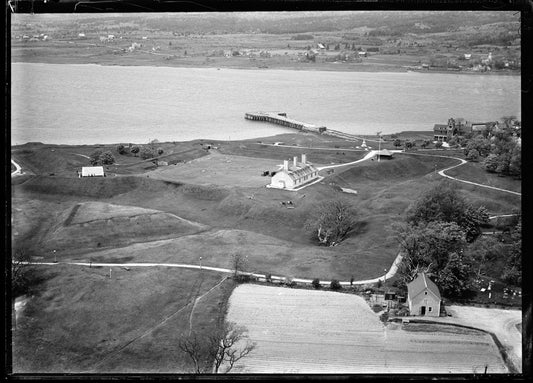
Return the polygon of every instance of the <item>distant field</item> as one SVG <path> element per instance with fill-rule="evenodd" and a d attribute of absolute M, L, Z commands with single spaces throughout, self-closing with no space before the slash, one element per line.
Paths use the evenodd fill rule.
<path fill-rule="evenodd" d="M 521 192 L 521 181 L 509 176 L 501 177 L 493 173 L 488 173 L 480 162 L 469 162 L 459 167 L 452 169 L 446 172 L 448 175 L 473 182 L 496 187 L 517 192 Z"/>
<path fill-rule="evenodd" d="M 248 285 L 240 285 L 231 296 L 227 319 L 248 327 L 250 340 L 257 342 L 257 348 L 236 366 L 234 372 L 251 373 L 367 373 L 372 374 L 389 373 L 482 373 L 486 364 L 488 373 L 506 373 L 507 369 L 490 335 L 482 332 L 435 326 L 429 333 L 423 327 L 416 331 L 407 331 L 396 324 L 383 325 L 364 300 L 358 296 L 329 292 Z M 408 324 L 410 330 L 416 329 L 417 324 Z"/>

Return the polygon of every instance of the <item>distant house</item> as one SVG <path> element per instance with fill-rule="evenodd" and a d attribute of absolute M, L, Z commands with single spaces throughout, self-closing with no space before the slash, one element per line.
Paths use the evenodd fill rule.
<path fill-rule="evenodd" d="M 437 141 L 447 141 L 449 136 L 448 133 L 448 125 L 444 124 L 435 124 L 433 129 L 434 135 L 434 140 Z"/>
<path fill-rule="evenodd" d="M 365 51 L 359 51 L 358 53 L 359 57 L 367 57 L 367 52 Z"/>
<path fill-rule="evenodd" d="M 324 50 L 325 48 L 325 46 L 323 44 L 319 43 L 318 42 L 317 46 L 320 50 Z"/>
<path fill-rule="evenodd" d="M 440 292 L 436 284 L 429 279 L 425 273 L 419 273 L 415 279 L 407 285 L 408 293 L 408 304 L 410 312 L 410 315 L 431 316 L 440 316 L 440 311 L 441 297 Z"/>
<path fill-rule="evenodd" d="M 83 39 L 87 37 L 86 36 L 84 33 L 80 33 L 79 32 L 78 37 Z"/>
<path fill-rule="evenodd" d="M 81 174 L 79 173 L 80 178 L 81 177 L 104 177 L 105 175 L 104 170 L 102 166 L 96 166 L 92 167 L 82 167 L 82 171 Z"/>
<path fill-rule="evenodd" d="M 306 154 L 302 154 L 301 162 L 298 162 L 296 155 L 293 159 L 292 166 L 289 166 L 289 161 L 285 159 L 283 165 L 280 169 L 276 171 L 274 176 L 272 177 L 270 187 L 282 189 L 293 189 L 318 178 L 318 169 L 306 161 Z"/>
<path fill-rule="evenodd" d="M 112 40 L 116 37 L 112 34 L 109 34 L 107 37 L 108 40 Z"/>
<path fill-rule="evenodd" d="M 461 136 L 472 132 L 472 125 L 467 121 L 463 118 L 449 118 L 447 125 L 441 124 L 435 124 L 433 129 L 434 133 L 434 140 L 446 142 L 452 138 L 452 137 L 457 135 Z"/>
<path fill-rule="evenodd" d="M 465 60 L 470 60 L 472 55 L 470 54 L 466 54 L 465 52 L 464 57 Z"/>

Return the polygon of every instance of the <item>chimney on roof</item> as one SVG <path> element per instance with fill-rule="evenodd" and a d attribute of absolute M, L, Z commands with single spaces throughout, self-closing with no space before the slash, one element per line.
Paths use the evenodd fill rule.
<path fill-rule="evenodd" d="M 283 170 L 288 171 L 288 165 L 289 161 L 288 160 L 284 160 L 283 169 Z"/>
<path fill-rule="evenodd" d="M 297 167 L 297 156 L 294 156 L 293 159 L 293 166 L 296 167 Z"/>
<path fill-rule="evenodd" d="M 306 165 L 306 154 L 302 154 L 302 161 L 301 161 L 304 166 Z"/>

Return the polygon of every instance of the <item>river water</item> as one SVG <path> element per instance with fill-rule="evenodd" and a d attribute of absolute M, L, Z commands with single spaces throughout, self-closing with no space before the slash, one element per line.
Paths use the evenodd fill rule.
<path fill-rule="evenodd" d="M 237 69 L 104 66 L 95 65 L 12 63 L 11 124 L 12 145 L 33 141 L 62 144 L 144 143 L 152 139 L 163 141 L 183 141 L 202 138 L 227 140 L 260 137 L 295 131 L 290 129 L 244 119 L 245 112 L 264 111 L 283 111 L 291 118 L 355 134 L 391 133 L 406 130 L 431 130 L 435 123 L 445 123 L 449 117 L 463 117 L 470 121 L 487 121 L 510 115 L 520 117 L 520 77 L 516 76 L 421 73 L 394 73 L 272 70 L 241 70 Z"/>

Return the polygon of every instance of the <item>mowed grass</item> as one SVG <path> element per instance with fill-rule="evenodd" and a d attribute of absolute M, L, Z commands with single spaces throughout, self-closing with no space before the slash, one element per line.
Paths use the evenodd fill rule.
<path fill-rule="evenodd" d="M 131 269 L 113 268 L 110 279 L 109 269 L 58 265 L 37 267 L 48 279 L 41 287 L 41 293 L 31 297 L 19 318 L 13 336 L 13 372 L 18 373 L 36 372 L 40 373 L 87 372 L 91 373 L 114 372 L 191 372 L 191 365 L 186 356 L 179 351 L 178 344 L 181 335 L 190 331 L 190 316 L 194 300 L 221 282 L 221 275 L 209 272 L 159 268 Z M 216 319 L 220 320 L 221 311 L 216 308 L 226 300 L 233 287 L 233 282 L 227 280 L 201 299 L 202 305 L 196 305 L 192 322 L 192 330 L 208 331 L 213 328 Z"/>
<path fill-rule="evenodd" d="M 489 334 L 478 331 L 454 332 L 443 326 L 434 326 L 433 331 L 404 331 L 395 323 L 385 327 L 363 298 L 355 295 L 321 291 L 303 290 L 254 285 L 242 285 L 235 289 L 229 300 L 228 319 L 248 328 L 250 340 L 257 342 L 257 348 L 236 366 L 235 372 L 252 373 L 367 373 L 371 374 L 418 373 L 465 373 L 482 372 L 486 364 L 490 373 L 503 373 L 508 371 L 497 348 Z"/>
<path fill-rule="evenodd" d="M 521 193 L 521 181 L 509 176 L 501 177 L 494 173 L 490 173 L 485 170 L 481 162 L 469 162 L 461 166 L 450 170 L 445 173 L 453 177 L 503 189 Z"/>

